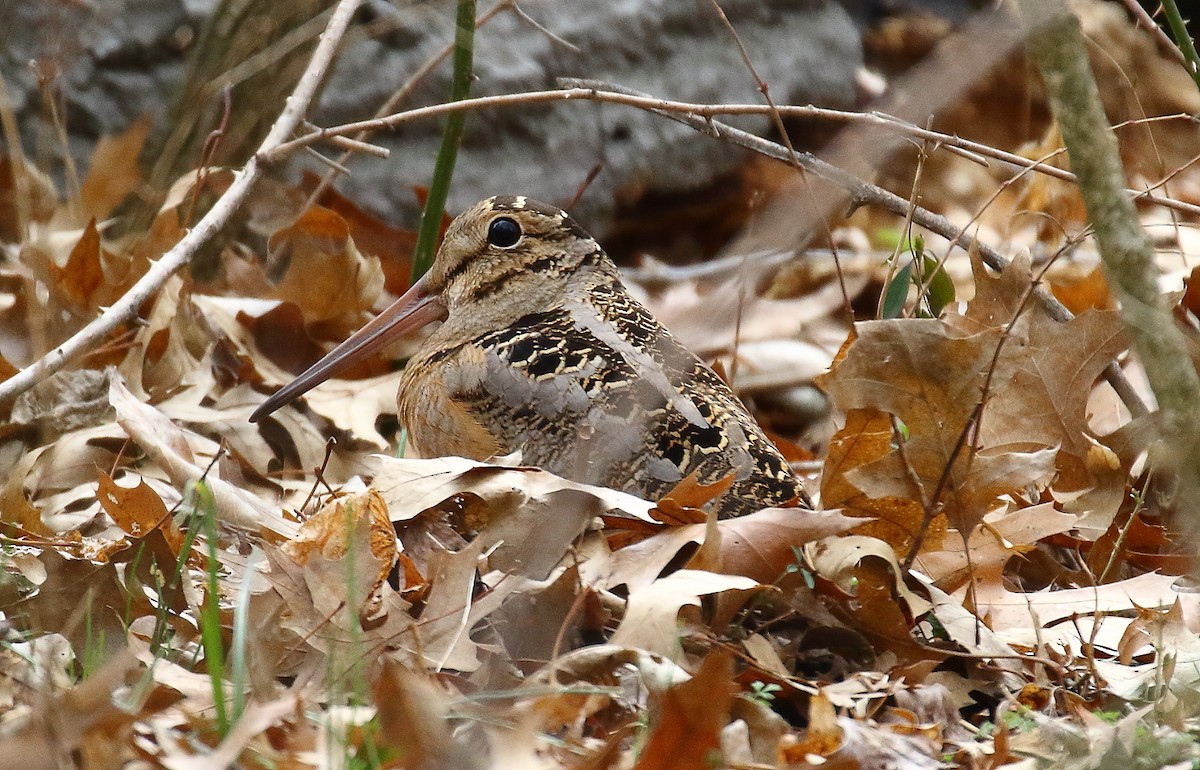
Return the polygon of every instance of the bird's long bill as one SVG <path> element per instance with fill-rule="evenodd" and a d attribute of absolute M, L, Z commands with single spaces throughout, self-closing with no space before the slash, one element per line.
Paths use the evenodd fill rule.
<path fill-rule="evenodd" d="M 358 362 L 374 354 L 399 338 L 432 322 L 446 318 L 446 310 L 438 295 L 429 293 L 427 279 L 422 277 L 391 305 L 290 383 L 272 395 L 253 412 L 249 419 L 252 423 L 270 414 L 321 383 Z"/>

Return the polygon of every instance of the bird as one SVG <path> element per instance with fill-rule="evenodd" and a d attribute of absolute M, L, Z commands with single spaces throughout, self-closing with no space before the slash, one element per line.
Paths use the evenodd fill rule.
<path fill-rule="evenodd" d="M 708 504 L 719 518 L 731 518 L 774 506 L 812 507 L 787 462 L 727 384 L 709 366 L 683 346 L 623 285 L 617 268 L 598 242 L 562 209 L 517 194 L 486 198 L 450 222 L 430 269 L 394 303 L 289 384 L 265 400 L 249 418 L 254 423 L 353 364 L 384 349 L 398 338 L 440 320 L 405 365 L 398 393 L 398 414 L 417 456 L 458 456 L 478 460 L 520 452 L 520 461 L 578 482 L 601 485 L 658 501 L 687 477 L 701 484 L 727 483 L 726 491 Z"/>

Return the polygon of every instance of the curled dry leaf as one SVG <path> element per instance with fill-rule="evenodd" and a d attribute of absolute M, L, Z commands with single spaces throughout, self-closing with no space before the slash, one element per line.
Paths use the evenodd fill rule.
<path fill-rule="evenodd" d="M 366 211 L 354 201 L 338 192 L 334 186 L 326 188 L 317 203 L 341 216 L 347 224 L 353 241 L 362 252 L 380 259 L 385 278 L 385 289 L 391 293 L 398 295 L 408 288 L 411 276 L 412 253 L 416 243 L 416 235 L 414 231 L 396 227 Z M 307 195 L 311 194 L 321 180 L 312 171 L 304 171 L 299 187 Z"/>
<path fill-rule="evenodd" d="M 767 508 L 756 513 L 715 523 L 721 539 L 715 564 L 706 565 L 708 569 L 726 574 L 745 576 L 764 584 L 774 583 L 796 563 L 799 550 L 808 543 L 827 537 L 844 533 L 855 527 L 858 522 L 836 510 L 811 511 L 787 508 Z M 615 551 L 604 575 L 598 577 L 608 589 L 624 585 L 632 590 L 650 584 L 674 561 L 682 550 L 705 543 L 706 523 L 667 529 L 641 541 Z"/>
<path fill-rule="evenodd" d="M 140 401 L 130 393 L 119 376 L 113 375 L 109 397 L 117 413 L 117 422 L 133 441 L 180 486 L 204 479 L 212 491 L 218 517 L 223 524 L 253 531 L 270 532 L 289 540 L 297 531 L 296 525 L 283 519 L 278 513 L 261 501 L 216 476 L 206 464 L 201 465 L 193 451 L 193 444 L 202 446 L 209 457 L 215 457 L 219 448 L 208 439 L 180 428 L 157 409 Z"/>
<path fill-rule="evenodd" d="M 809 728 L 799 740 L 784 745 L 781 753 L 789 768 L 820 768 L 824 770 L 866 770 L 870 768 L 901 768 L 905 770 L 940 770 L 947 766 L 935 755 L 929 742 L 918 736 L 907 735 L 895 726 L 883 725 L 837 715 L 827 699 L 818 694 L 810 701 Z"/>
<path fill-rule="evenodd" d="M 902 570 L 891 547 L 881 540 L 862 536 L 830 537 L 808 545 L 804 550 L 805 556 L 818 579 L 817 594 L 825 598 L 831 610 L 843 620 L 874 639 L 877 644 L 897 654 L 903 660 L 928 658 L 929 652 L 914 642 L 911 633 L 916 621 L 931 609 L 930 602 L 918 595 L 905 584 Z"/>
<path fill-rule="evenodd" d="M 0 755 L 30 770 L 54 770 L 61 767 L 63 755 L 78 751 L 81 743 L 95 733 L 115 738 L 122 736 L 136 717 L 113 702 L 112 693 L 126 684 L 141 667 L 136 658 L 127 651 L 115 655 L 89 677 L 64 692 L 48 694 L 39 708 L 38 718 L 14 723 L 0 738 Z M 119 745 L 109 745 L 105 749 L 119 754 Z"/>
<path fill-rule="evenodd" d="M 278 231 L 271 237 L 268 245 L 271 265 L 269 272 L 276 282 L 275 293 L 278 298 L 296 303 L 310 322 L 335 322 L 335 329 L 350 329 L 360 324 L 364 313 L 373 307 L 383 288 L 384 278 L 379 258 L 361 254 L 355 246 L 346 221 L 331 210 L 315 205 L 303 213 L 293 224 Z"/>
<path fill-rule="evenodd" d="M 1053 502 L 1012 510 L 998 509 L 984 517 L 984 525 L 972 532 L 965 549 L 959 536 L 948 537 L 940 549 L 927 548 L 918 556 L 914 566 L 945 589 L 953 591 L 972 575 L 977 582 L 1000 581 L 1005 566 L 1011 558 L 1033 549 L 1040 540 L 1069 530 L 1077 524 L 1077 517 L 1055 509 Z"/>
<path fill-rule="evenodd" d="M 345 531 L 345 545 L 333 543 L 327 552 L 312 548 L 301 563 L 279 548 L 263 546 L 270 568 L 265 574 L 267 588 L 251 595 L 251 617 L 272 619 L 255 644 L 270 650 L 268 660 L 279 661 L 279 675 L 300 664 L 308 652 L 316 650 L 322 655 L 308 656 L 308 665 L 328 665 L 328 657 L 347 665 L 387 649 L 397 649 L 412 642 L 408 634 L 414 625 L 409 605 L 400 599 L 387 583 L 378 581 L 384 563 L 372 552 L 373 522 L 369 516 L 358 516 Z"/>
<path fill-rule="evenodd" d="M 462 533 L 477 532 L 476 540 L 490 552 L 489 561 L 493 568 L 514 574 L 543 580 L 560 560 L 573 542 L 599 515 L 615 511 L 642 521 L 650 521 L 648 513 L 653 504 L 622 492 L 573 482 L 533 468 L 507 468 L 454 457 L 420 460 L 374 456 L 373 460 L 374 486 L 387 502 L 392 521 L 406 521 L 449 502 L 448 510 L 461 514 L 455 528 Z"/>
<path fill-rule="evenodd" d="M 386 580 L 397 559 L 398 553 L 394 531 L 388 516 L 387 506 L 382 497 L 373 489 L 361 493 L 335 498 L 326 503 L 319 512 L 302 523 L 296 537 L 283 545 L 282 550 L 301 565 L 305 565 L 312 553 L 319 553 L 327 559 L 337 560 L 347 555 L 351 542 L 350 538 L 360 520 L 365 519 L 369 527 L 369 551 L 379 563 L 379 571 L 371 589 L 372 593 Z"/>

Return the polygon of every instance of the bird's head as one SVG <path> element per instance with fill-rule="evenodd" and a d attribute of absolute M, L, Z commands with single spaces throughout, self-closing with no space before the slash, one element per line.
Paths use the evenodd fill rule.
<path fill-rule="evenodd" d="M 570 280 L 588 270 L 615 271 L 597 242 L 561 209 L 520 196 L 495 196 L 470 207 L 450 223 L 430 270 L 384 311 L 256 409 L 250 419 L 255 422 L 353 364 L 385 348 L 394 341 L 437 320 L 468 318 L 478 324 L 540 310 L 562 296 Z"/>

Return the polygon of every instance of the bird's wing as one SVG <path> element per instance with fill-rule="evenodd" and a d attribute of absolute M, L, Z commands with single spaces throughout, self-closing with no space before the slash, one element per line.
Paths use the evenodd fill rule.
<path fill-rule="evenodd" d="M 585 302 L 567 302 L 555 309 L 526 315 L 507 327 L 478 336 L 471 344 L 476 376 L 448 384 L 454 390 L 452 398 L 473 413 L 508 451 L 522 450 L 524 460 L 563 475 L 656 497 L 693 472 L 707 484 L 735 474 L 746 495 L 755 496 L 747 505 L 781 503 L 795 496 L 799 488 L 785 463 L 730 389 L 617 284 L 592 289 Z"/>

